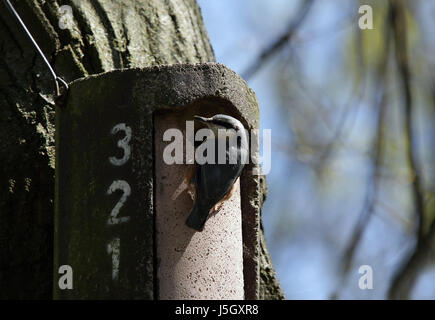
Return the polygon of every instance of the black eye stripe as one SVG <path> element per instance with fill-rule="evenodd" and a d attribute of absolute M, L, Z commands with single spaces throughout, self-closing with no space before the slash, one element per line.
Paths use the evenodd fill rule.
<path fill-rule="evenodd" d="M 213 122 L 217 125 L 223 126 L 224 127 L 228 129 L 237 129 L 235 128 L 229 123 L 224 121 L 218 120 L 213 120 Z"/>

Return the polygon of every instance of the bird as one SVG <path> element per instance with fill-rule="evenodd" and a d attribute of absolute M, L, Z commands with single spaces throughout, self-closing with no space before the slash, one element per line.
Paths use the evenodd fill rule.
<path fill-rule="evenodd" d="M 247 135 L 244 127 L 240 121 L 230 116 L 221 114 L 217 114 L 209 118 L 198 116 L 194 116 L 195 119 L 205 124 L 213 133 L 215 152 L 214 157 L 214 163 L 207 162 L 200 164 L 196 160 L 194 169 L 195 173 L 194 182 L 195 194 L 193 207 L 185 222 L 187 226 L 199 232 L 203 231 L 205 224 L 212 209 L 220 208 L 224 201 L 230 198 L 235 186 L 237 180 L 241 174 L 247 159 L 248 151 L 248 146 Z M 224 158 L 226 163 L 220 163 Z M 225 152 L 219 156 L 219 152 Z M 227 145 L 227 138 L 230 140 Z M 226 140 L 222 143 L 222 138 Z M 225 146 L 222 151 L 222 146 Z"/>

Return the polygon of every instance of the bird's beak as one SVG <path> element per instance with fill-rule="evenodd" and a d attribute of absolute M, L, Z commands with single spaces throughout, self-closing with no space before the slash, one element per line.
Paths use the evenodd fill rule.
<path fill-rule="evenodd" d="M 194 118 L 202 122 L 208 124 L 206 123 L 210 122 L 211 119 L 209 118 L 207 118 L 195 115 Z"/>

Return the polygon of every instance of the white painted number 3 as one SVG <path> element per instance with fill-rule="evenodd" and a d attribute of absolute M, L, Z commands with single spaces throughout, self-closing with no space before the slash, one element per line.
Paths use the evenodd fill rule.
<path fill-rule="evenodd" d="M 131 149 L 129 143 L 131 139 L 132 132 L 131 128 L 124 123 L 119 123 L 112 128 L 111 133 L 113 135 L 119 132 L 119 131 L 123 131 L 125 133 L 125 137 L 117 142 L 118 147 L 123 149 L 124 153 L 123 157 L 119 159 L 113 156 L 109 157 L 109 159 L 110 163 L 116 166 L 120 166 L 124 164 L 129 160 L 131 153 Z"/>

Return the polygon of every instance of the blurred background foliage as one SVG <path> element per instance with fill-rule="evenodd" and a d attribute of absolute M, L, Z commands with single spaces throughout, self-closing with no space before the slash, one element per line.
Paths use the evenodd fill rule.
<path fill-rule="evenodd" d="M 390 298 L 435 299 L 435 165 L 435 36 L 435 1 L 419 0 L 290 0 L 215 0 L 198 0 L 218 62 L 224 63 L 244 77 L 257 94 L 261 115 L 261 129 L 272 128 L 272 168 L 267 177 L 269 191 L 263 212 L 265 234 L 278 277 L 288 299 L 385 299 Z M 358 8 L 365 3 L 373 8 L 374 30 L 360 30 Z M 358 285 L 360 265 L 370 265 L 373 269 L 373 290 L 361 290 Z"/>

